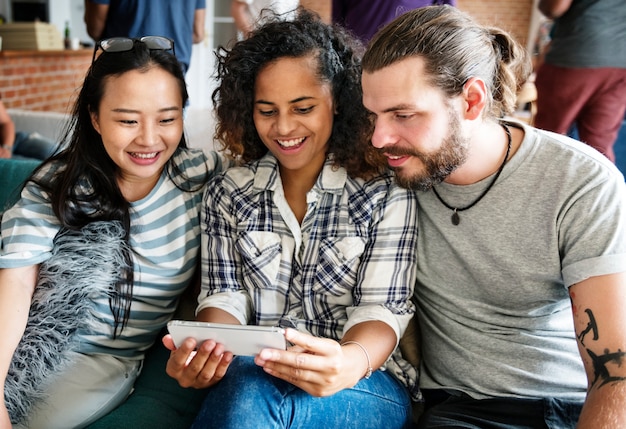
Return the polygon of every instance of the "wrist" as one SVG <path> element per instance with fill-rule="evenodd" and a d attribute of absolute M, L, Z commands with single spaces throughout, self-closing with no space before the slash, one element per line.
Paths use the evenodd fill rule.
<path fill-rule="evenodd" d="M 365 373 L 362 378 L 369 379 L 373 373 L 373 369 L 371 365 L 371 362 L 369 354 L 367 350 L 363 345 L 356 341 L 346 341 L 340 344 L 341 346 L 354 345 L 361 349 L 361 350 L 365 356 L 367 363 L 367 368 Z"/>

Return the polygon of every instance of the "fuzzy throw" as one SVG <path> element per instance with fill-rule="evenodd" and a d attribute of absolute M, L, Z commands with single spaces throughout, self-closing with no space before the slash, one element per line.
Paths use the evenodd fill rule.
<path fill-rule="evenodd" d="M 94 222 L 77 231 L 63 230 L 55 238 L 51 257 L 41 264 L 38 283 L 32 300 L 26 329 L 13 357 L 5 385 L 5 401 L 12 423 L 22 422 L 29 414 L 31 408 L 41 401 L 45 401 L 45 385 L 55 374 L 67 368 L 72 362 L 67 352 L 76 349 L 75 332 L 89 326 L 93 317 L 93 298 L 110 295 L 118 278 L 126 266 L 121 250 L 125 245 L 123 228 L 119 222 Z"/>

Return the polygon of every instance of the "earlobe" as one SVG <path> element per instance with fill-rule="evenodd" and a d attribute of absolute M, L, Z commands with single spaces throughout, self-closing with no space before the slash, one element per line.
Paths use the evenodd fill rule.
<path fill-rule="evenodd" d="M 92 125 L 96 131 L 100 134 L 101 134 L 100 131 L 99 126 L 97 113 L 93 112 L 90 112 L 90 116 Z"/>
<path fill-rule="evenodd" d="M 463 88 L 463 95 L 465 102 L 465 109 L 464 113 L 466 119 L 473 120 L 481 117 L 485 107 L 487 97 L 486 94 L 486 87 L 483 80 L 472 76 L 465 84 Z"/>

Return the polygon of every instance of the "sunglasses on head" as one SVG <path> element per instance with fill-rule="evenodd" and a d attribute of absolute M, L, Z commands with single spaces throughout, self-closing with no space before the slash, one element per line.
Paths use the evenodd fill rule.
<path fill-rule="evenodd" d="M 92 60 L 92 65 L 95 60 L 98 49 L 102 49 L 106 53 L 124 52 L 132 50 L 135 43 L 140 42 L 145 44 L 148 49 L 153 50 L 171 50 L 173 54 L 175 54 L 174 45 L 174 41 L 166 37 L 160 36 L 145 36 L 140 38 L 135 38 L 117 37 L 101 40 L 96 43 Z"/>

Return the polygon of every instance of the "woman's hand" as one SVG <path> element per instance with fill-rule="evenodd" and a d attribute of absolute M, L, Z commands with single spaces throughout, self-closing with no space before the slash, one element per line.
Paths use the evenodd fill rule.
<path fill-rule="evenodd" d="M 225 375 L 228 367 L 233 358 L 232 353 L 224 351 L 223 346 L 211 340 L 203 342 L 196 350 L 197 342 L 192 338 L 188 338 L 183 342 L 179 348 L 175 347 L 173 339 L 168 334 L 163 337 L 162 343 L 171 351 L 166 367 L 166 373 L 171 377 L 177 380 L 180 386 L 185 388 L 192 387 L 198 389 L 209 387 L 219 382 Z"/>
<path fill-rule="evenodd" d="M 269 374 L 295 385 L 312 395 L 318 397 L 331 395 L 346 388 L 354 386 L 366 373 L 368 365 L 366 358 L 362 351 L 356 348 L 341 347 L 337 341 L 329 339 L 315 337 L 306 333 L 299 332 L 293 329 L 286 329 L 285 338 L 294 345 L 285 351 L 274 349 L 264 349 L 255 358 L 255 363 L 260 366 Z"/>

